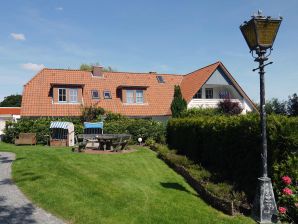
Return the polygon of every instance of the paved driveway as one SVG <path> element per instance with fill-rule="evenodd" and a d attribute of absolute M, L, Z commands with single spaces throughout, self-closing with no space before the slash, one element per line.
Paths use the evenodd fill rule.
<path fill-rule="evenodd" d="M 3 224 L 61 224 L 65 223 L 54 216 L 35 206 L 29 201 L 17 187 L 13 182 L 11 178 L 11 167 L 12 163 L 15 159 L 15 154 L 6 152 L 0 152 L 0 223 Z"/>

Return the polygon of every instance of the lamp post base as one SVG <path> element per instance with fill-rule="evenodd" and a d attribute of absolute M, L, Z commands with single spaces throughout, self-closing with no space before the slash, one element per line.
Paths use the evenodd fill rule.
<path fill-rule="evenodd" d="M 267 177 L 261 177 L 259 178 L 258 179 L 258 185 L 253 207 L 252 215 L 255 221 L 259 223 L 277 223 L 277 217 L 278 213 L 271 182 L 271 179 Z"/>

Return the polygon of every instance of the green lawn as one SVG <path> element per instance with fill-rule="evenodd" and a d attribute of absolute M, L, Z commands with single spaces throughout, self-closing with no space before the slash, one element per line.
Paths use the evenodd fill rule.
<path fill-rule="evenodd" d="M 16 153 L 17 159 L 13 164 L 13 179 L 21 189 L 34 203 L 71 223 L 180 223 L 200 223 L 204 224 L 211 223 L 254 223 L 251 219 L 243 216 L 229 217 L 207 205 L 197 196 L 195 191 L 176 173 L 160 160 L 156 156 L 152 151 L 142 148 L 135 152 L 127 154 L 107 155 L 93 155 L 73 153 L 68 149 L 56 149 L 40 146 L 16 146 L 0 142 L 0 151 L 10 151 Z"/>

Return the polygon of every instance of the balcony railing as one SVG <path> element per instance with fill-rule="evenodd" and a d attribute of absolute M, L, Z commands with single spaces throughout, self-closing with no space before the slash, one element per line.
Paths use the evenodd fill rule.
<path fill-rule="evenodd" d="M 219 102 L 225 100 L 223 99 L 192 99 L 188 105 L 188 108 L 216 108 Z M 238 99 L 229 99 L 233 102 L 237 102 L 241 105 L 243 106 L 242 101 L 241 101 Z"/>

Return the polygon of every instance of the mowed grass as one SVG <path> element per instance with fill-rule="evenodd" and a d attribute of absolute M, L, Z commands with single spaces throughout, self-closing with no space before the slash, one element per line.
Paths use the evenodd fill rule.
<path fill-rule="evenodd" d="M 243 216 L 232 217 L 225 215 L 209 206 L 201 200 L 183 178 L 177 174 L 164 163 L 156 157 L 155 153 L 141 147 L 135 152 L 127 154 L 116 154 L 96 155 L 73 153 L 67 147 L 58 149 L 40 146 L 16 146 L 0 142 L 0 151 L 8 151 L 16 153 L 17 158 L 13 165 L 13 179 L 21 189 L 33 202 L 69 223 L 155 223 L 184 223 L 188 224 L 195 223 L 254 223 L 251 219 Z"/>

